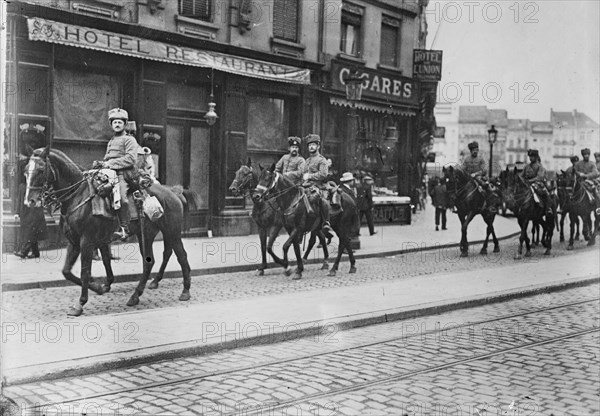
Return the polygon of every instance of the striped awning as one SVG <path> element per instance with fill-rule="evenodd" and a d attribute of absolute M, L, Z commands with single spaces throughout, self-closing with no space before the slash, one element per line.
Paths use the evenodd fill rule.
<path fill-rule="evenodd" d="M 388 105 L 388 106 L 364 102 L 350 102 L 350 101 L 340 97 L 335 97 L 331 96 L 330 99 L 330 104 L 342 107 L 347 107 L 349 108 L 354 107 L 360 110 L 376 112 L 384 114 L 389 114 L 408 117 L 416 116 L 416 111 L 411 110 L 407 109 L 402 109 L 392 105 Z"/>

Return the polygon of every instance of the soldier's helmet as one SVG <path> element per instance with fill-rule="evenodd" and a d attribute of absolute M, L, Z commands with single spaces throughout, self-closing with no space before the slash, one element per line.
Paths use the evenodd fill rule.
<path fill-rule="evenodd" d="M 320 142 L 321 140 L 319 135 L 315 134 L 309 134 L 305 139 L 308 146 L 311 143 L 315 143 L 320 144 Z"/>
<path fill-rule="evenodd" d="M 288 138 L 288 146 L 296 146 L 300 147 L 301 143 L 301 137 L 291 136 L 289 137 Z"/>
<path fill-rule="evenodd" d="M 128 120 L 128 113 L 126 110 L 119 108 L 114 108 L 110 110 L 109 110 L 108 114 L 109 122 L 111 122 L 116 119 L 118 119 L 122 120 L 125 122 L 129 121 Z"/>
<path fill-rule="evenodd" d="M 574 163 L 579 161 L 579 157 L 575 155 L 573 156 L 571 156 L 570 159 L 571 162 Z"/>
<path fill-rule="evenodd" d="M 478 142 L 474 141 L 468 144 L 468 149 L 470 150 L 479 149 L 479 147 Z"/>
<path fill-rule="evenodd" d="M 532 156 L 539 158 L 539 154 L 538 150 L 534 149 L 530 149 L 527 151 L 527 155 L 531 157 Z"/>
<path fill-rule="evenodd" d="M 585 148 L 581 150 L 582 157 L 583 156 L 588 155 L 592 154 L 591 153 L 589 148 Z"/>

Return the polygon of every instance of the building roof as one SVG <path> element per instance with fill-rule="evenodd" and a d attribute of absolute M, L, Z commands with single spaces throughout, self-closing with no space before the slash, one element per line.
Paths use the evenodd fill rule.
<path fill-rule="evenodd" d="M 532 132 L 539 133 L 547 133 L 551 134 L 553 132 L 553 128 L 552 124 L 548 121 L 531 121 L 531 124 Z"/>
<path fill-rule="evenodd" d="M 531 123 L 529 119 L 508 119 L 508 129 L 511 130 L 529 130 L 531 126 Z"/>
<path fill-rule="evenodd" d="M 475 123 L 488 124 L 488 111 L 486 106 L 460 106 L 459 111 L 459 123 Z"/>
<path fill-rule="evenodd" d="M 551 122 L 554 127 L 567 128 L 581 128 L 598 129 L 600 126 L 595 121 L 590 118 L 584 113 L 578 112 L 576 109 L 571 112 L 556 112 L 551 109 Z"/>
<path fill-rule="evenodd" d="M 488 124 L 492 124 L 496 127 L 507 127 L 508 125 L 507 110 L 501 109 L 490 109 L 488 113 Z"/>

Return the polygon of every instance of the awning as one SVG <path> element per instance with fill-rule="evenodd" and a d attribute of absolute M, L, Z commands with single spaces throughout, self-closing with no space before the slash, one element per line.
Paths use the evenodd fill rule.
<path fill-rule="evenodd" d="M 234 74 L 263 79 L 305 85 L 310 84 L 310 70 L 263 61 L 209 51 L 179 46 L 142 38 L 124 35 L 92 28 L 37 18 L 28 18 L 28 25 L 29 40 L 47 42 L 101 51 L 139 58 L 176 64 L 200 67 L 206 67 Z"/>
<path fill-rule="evenodd" d="M 361 110 L 377 112 L 387 114 L 391 114 L 401 116 L 411 117 L 416 115 L 416 112 L 411 110 L 405 109 L 400 109 L 391 105 L 387 106 L 375 104 L 370 103 L 360 102 L 353 103 L 343 98 L 330 96 L 330 104 L 343 107 L 354 107 Z"/>

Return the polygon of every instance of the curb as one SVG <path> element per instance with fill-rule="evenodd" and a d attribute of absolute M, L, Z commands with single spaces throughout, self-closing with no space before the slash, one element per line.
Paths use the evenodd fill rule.
<path fill-rule="evenodd" d="M 115 353 L 107 357 L 89 357 L 85 359 L 73 360 L 37 366 L 28 374 L 24 374 L 25 367 L 4 371 L 3 386 L 9 386 L 86 375 L 165 360 L 204 355 L 221 351 L 257 345 L 265 345 L 312 336 L 327 334 L 334 324 L 338 330 L 344 330 L 437 314 L 546 293 L 550 293 L 600 283 L 600 276 L 564 280 L 552 283 L 511 289 L 451 301 L 450 303 L 436 302 L 408 307 L 402 307 L 318 321 L 299 323 L 297 329 L 280 332 L 275 332 L 265 335 L 250 336 L 240 340 L 216 342 L 202 345 L 200 340 L 188 341 L 130 351 Z"/>
<path fill-rule="evenodd" d="M 74 284 L 66 280 L 57 280 L 17 283 L 3 283 L 1 286 L 3 292 L 53 288 L 71 286 Z M 406 254 L 459 247 L 460 243 L 449 243 L 427 247 L 420 247 L 408 249 L 379 252 L 364 254 L 356 253 L 354 256 L 356 260 L 371 258 L 385 257 Z M 212 267 L 203 269 L 199 268 L 191 270 L 191 276 L 241 272 L 256 271 L 257 264 L 247 264 L 245 265 L 237 265 L 216 267 Z M 140 279 L 140 274 L 124 274 L 118 276 L 113 284 L 132 282 L 136 282 Z M 174 271 L 165 271 L 163 279 L 168 279 L 181 278 L 181 270 Z M 498 237 L 498 241 L 502 241 L 519 236 L 521 232 L 516 232 L 502 237 Z M 307 265 L 320 264 L 323 259 L 311 259 L 303 263 Z M 468 243 L 471 246 L 477 244 L 481 244 L 486 240 L 476 240 Z M 267 263 L 268 268 L 279 268 L 280 266 L 273 262 Z M 296 261 L 290 261 L 290 266 L 295 265 Z"/>

